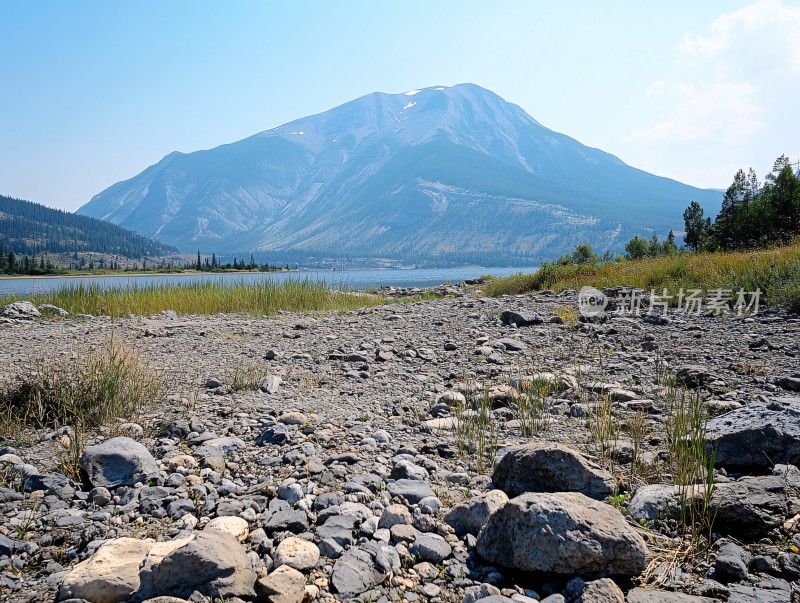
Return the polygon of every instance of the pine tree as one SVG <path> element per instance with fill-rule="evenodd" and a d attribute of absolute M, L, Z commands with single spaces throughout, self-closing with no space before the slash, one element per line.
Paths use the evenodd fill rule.
<path fill-rule="evenodd" d="M 684 242 L 687 247 L 696 251 L 701 249 L 705 242 L 707 230 L 707 224 L 703 217 L 703 209 L 696 201 L 692 201 L 685 211 L 683 215 L 686 233 L 684 237 Z"/>

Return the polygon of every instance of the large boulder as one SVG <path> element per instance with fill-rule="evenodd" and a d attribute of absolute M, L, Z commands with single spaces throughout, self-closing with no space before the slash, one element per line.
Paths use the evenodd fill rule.
<path fill-rule="evenodd" d="M 59 589 L 58 596 L 59 601 L 71 599 L 82 599 L 95 603 L 114 603 L 127 600 L 139 589 L 140 583 L 139 568 L 154 543 L 133 538 L 121 538 L 104 543 L 90 558 L 76 565 L 66 576 Z"/>
<path fill-rule="evenodd" d="M 576 492 L 566 493 L 528 493 L 512 499 L 491 517 L 478 536 L 477 551 L 485 559 L 500 566 L 526 571 L 539 571 L 573 575 L 594 575 L 599 574 L 636 576 L 646 568 L 647 548 L 643 540 L 626 522 L 620 513 L 611 506 Z"/>
<path fill-rule="evenodd" d="M 150 554 L 141 568 L 141 584 L 135 600 L 142 600 L 165 595 L 187 599 L 196 598 L 197 594 L 215 599 L 255 596 L 254 585 L 256 578 L 244 549 L 232 535 L 220 531 L 210 530 L 195 533 L 179 546 L 167 551 L 159 558 Z"/>
<path fill-rule="evenodd" d="M 159 473 L 159 466 L 153 457 L 143 445 L 127 437 L 116 437 L 97 445 L 87 447 L 81 456 L 81 465 L 93 487 L 100 487 L 113 488 L 120 486 L 130 486 L 140 482 L 147 482 L 150 478 L 157 477 Z"/>
<path fill-rule="evenodd" d="M 202 596 L 215 598 L 254 597 L 253 586 L 256 578 L 243 547 L 230 535 L 215 531 L 194 533 L 177 539 L 159 543 L 131 538 L 119 538 L 105 543 L 88 559 L 75 566 L 65 577 L 59 589 L 58 600 L 83 599 L 92 603 L 117 603 L 121 601 L 142 601 L 163 596 L 183 598 Z"/>
<path fill-rule="evenodd" d="M 510 498 L 529 492 L 578 492 L 595 499 L 602 500 L 613 493 L 615 486 L 615 480 L 608 472 L 591 463 L 577 452 L 563 445 L 555 443 L 536 443 L 513 449 L 503 456 L 495 470 L 492 479 L 494 486 L 505 492 Z"/>
<path fill-rule="evenodd" d="M 800 398 L 785 398 L 777 402 L 766 403 L 756 402 L 709 420 L 706 432 L 709 452 L 715 448 L 715 462 L 717 466 L 738 468 L 749 467 L 767 468 L 779 463 L 795 463 L 800 457 Z"/>
<path fill-rule="evenodd" d="M 458 536 L 462 537 L 467 534 L 477 535 L 482 527 L 486 524 L 492 514 L 508 502 L 508 496 L 501 490 L 494 490 L 475 496 L 452 508 L 445 517 L 445 522 L 453 528 Z"/>

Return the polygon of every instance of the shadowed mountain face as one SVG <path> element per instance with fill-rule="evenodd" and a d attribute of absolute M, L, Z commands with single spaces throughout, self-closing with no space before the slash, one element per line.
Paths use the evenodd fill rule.
<path fill-rule="evenodd" d="M 97 195 L 77 213 L 108 220 L 189 251 L 198 249 L 221 252 L 300 249 L 317 254 L 476 261 L 497 256 L 535 259 L 563 254 L 583 240 L 599 249 L 618 248 L 634 234 L 666 233 L 671 228 L 682 230 L 682 210 L 694 199 L 713 213 L 719 208 L 721 192 L 698 189 L 632 168 L 614 156 L 545 128 L 517 106 L 472 83 L 394 94 L 373 93 L 315 116 L 307 117 L 231 144 L 189 154 L 173 153 L 131 179 L 116 184 Z"/>

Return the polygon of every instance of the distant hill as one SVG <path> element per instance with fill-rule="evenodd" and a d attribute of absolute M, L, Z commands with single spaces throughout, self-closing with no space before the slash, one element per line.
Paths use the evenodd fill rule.
<path fill-rule="evenodd" d="M 95 252 L 123 256 L 129 258 L 140 258 L 146 256 L 160 256 L 176 252 L 175 248 L 108 222 L 51 208 L 32 202 L 0 195 L 0 248 L 17 254 L 34 256 L 45 253 Z"/>
<path fill-rule="evenodd" d="M 335 108 L 205 152 L 172 153 L 133 178 L 110 186 L 77 211 L 82 214 L 102 218 L 175 245 L 185 251 L 201 250 L 227 254 L 246 251 L 303 252 L 325 256 L 349 256 L 480 262 L 491 266 L 493 260 L 509 263 L 552 258 L 570 251 L 579 242 L 590 242 L 597 250 L 620 249 L 634 235 L 666 235 L 670 229 L 683 230 L 682 211 L 695 199 L 712 215 L 720 208 L 722 192 L 699 189 L 633 168 L 616 157 L 546 128 L 517 106 L 474 84 L 462 84 L 450 87 L 434 87 L 397 94 L 373 93 Z"/>

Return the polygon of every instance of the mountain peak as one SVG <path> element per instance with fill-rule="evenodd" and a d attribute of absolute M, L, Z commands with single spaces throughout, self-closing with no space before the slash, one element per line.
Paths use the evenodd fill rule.
<path fill-rule="evenodd" d="M 358 254 L 416 260 L 442 258 L 492 262 L 491 257 L 536 258 L 561 255 L 580 241 L 589 241 L 599 248 L 617 248 L 633 234 L 650 234 L 680 227 L 682 210 L 692 199 L 718 206 L 720 193 L 699 190 L 631 168 L 612 155 L 545 128 L 517 106 L 475 83 L 435 86 L 394 93 L 371 93 L 325 111 L 211 150 L 171 156 L 135 177 L 98 194 L 78 212 L 107 219 L 192 251 L 304 250 L 322 255 Z"/>

